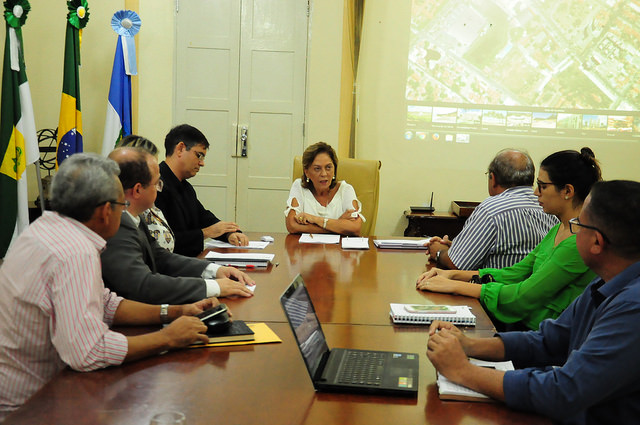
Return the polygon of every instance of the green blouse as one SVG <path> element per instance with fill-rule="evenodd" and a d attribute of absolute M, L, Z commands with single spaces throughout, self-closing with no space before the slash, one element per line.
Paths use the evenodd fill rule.
<path fill-rule="evenodd" d="M 482 285 L 480 300 L 486 310 L 499 320 L 505 323 L 521 322 L 530 329 L 538 329 L 539 323 L 546 318 L 556 318 L 584 289 L 597 276 L 584 263 L 578 252 L 576 244 L 576 236 L 572 235 L 554 247 L 554 242 L 560 223 L 552 228 L 536 248 L 521 261 L 511 266 L 500 269 L 486 268 L 479 271 L 480 276 L 491 274 L 496 281 Z"/>

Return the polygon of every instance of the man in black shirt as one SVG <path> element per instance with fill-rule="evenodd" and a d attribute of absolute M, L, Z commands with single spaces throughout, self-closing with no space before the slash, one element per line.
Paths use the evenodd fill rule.
<path fill-rule="evenodd" d="M 240 230 L 238 225 L 233 222 L 222 221 L 214 215 L 211 211 L 207 210 L 197 198 L 195 190 L 187 180 L 196 175 L 204 163 L 209 144 L 204 134 L 194 127 L 187 124 L 183 124 L 172 128 L 165 138 L 166 160 L 160 164 L 160 172 L 164 185 L 162 192 L 158 193 L 155 205 L 161 209 L 175 235 L 175 245 L 174 252 L 189 256 L 196 256 L 204 249 L 204 238 L 213 238 L 225 241 L 238 246 L 248 245 L 248 238 Z"/>

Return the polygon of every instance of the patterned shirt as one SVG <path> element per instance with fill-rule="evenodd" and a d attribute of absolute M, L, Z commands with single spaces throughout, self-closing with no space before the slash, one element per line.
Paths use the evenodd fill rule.
<path fill-rule="evenodd" d="M 544 213 L 531 187 L 519 186 L 510 188 L 499 194 L 486 199 L 478 206 L 467 220 L 462 231 L 454 240 L 448 252 L 448 256 L 456 267 L 461 270 L 476 270 L 487 267 L 492 268 L 500 268 L 510 266 L 523 259 L 544 237 L 553 226 L 558 223 L 557 217 Z"/>
<path fill-rule="evenodd" d="M 105 240 L 78 221 L 50 212 L 45 212 L 43 216 L 26 229 L 12 246 L 0 268 L 0 422 L 11 411 L 16 409 L 66 365 L 78 371 L 88 371 L 122 363 L 127 353 L 129 343 L 124 335 L 110 331 L 108 326 L 112 321 L 122 298 L 104 288 L 101 276 L 100 252 L 105 246 Z"/>

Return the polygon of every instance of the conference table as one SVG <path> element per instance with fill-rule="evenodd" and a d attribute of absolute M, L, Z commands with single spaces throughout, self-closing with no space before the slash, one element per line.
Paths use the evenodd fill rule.
<path fill-rule="evenodd" d="M 148 424 L 154 413 L 175 410 L 185 413 L 187 424 L 427 424 L 551 424 L 549 420 L 537 415 L 512 410 L 499 403 L 480 403 L 439 400 L 435 371 L 426 356 L 427 328 L 423 326 L 394 325 L 389 318 L 389 302 L 469 305 L 477 318 L 477 326 L 463 328 L 465 334 L 490 337 L 496 330 L 477 300 L 449 295 L 419 292 L 415 288 L 415 278 L 429 266 L 423 251 L 380 250 L 374 247 L 370 237 L 370 250 L 344 250 L 338 245 L 300 244 L 297 235 L 276 234 L 273 242 L 263 252 L 276 254 L 273 263 L 266 268 L 246 270 L 257 283 L 254 298 L 224 298 L 235 318 L 250 322 L 265 322 L 283 341 L 278 343 L 176 350 L 161 355 L 90 373 L 81 373 L 66 369 L 47 384 L 20 409 L 6 419 L 5 424 Z M 299 273 L 302 277 L 310 293 L 330 347 L 354 348 L 412 352 L 419 353 L 420 368 L 418 396 L 410 398 L 353 394 L 316 393 L 279 302 L 280 295 Z M 128 335 L 144 333 L 158 328 L 133 327 L 117 329 Z M 249 233 L 251 241 L 262 235 Z"/>

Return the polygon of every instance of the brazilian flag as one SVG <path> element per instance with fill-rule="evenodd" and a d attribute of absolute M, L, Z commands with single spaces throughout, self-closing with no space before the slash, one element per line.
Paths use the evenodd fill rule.
<path fill-rule="evenodd" d="M 20 232 L 28 223 L 28 212 L 26 192 L 26 166 L 38 160 L 39 156 L 30 92 L 25 70 L 21 26 L 25 23 L 30 7 L 27 0 L 9 0 L 4 3 L 4 15 L 6 23 L 6 33 L 2 77 L 2 91 L 0 103 L 0 258 L 4 257 L 14 235 Z"/>
<path fill-rule="evenodd" d="M 57 139 L 57 165 L 61 165 L 62 161 L 75 153 L 83 151 L 82 120 L 80 97 L 79 69 L 80 63 L 80 47 L 82 32 L 88 21 L 88 5 L 86 0 L 68 0 L 68 10 L 65 43 L 63 85 Z"/>

